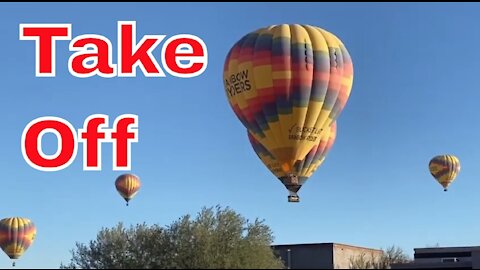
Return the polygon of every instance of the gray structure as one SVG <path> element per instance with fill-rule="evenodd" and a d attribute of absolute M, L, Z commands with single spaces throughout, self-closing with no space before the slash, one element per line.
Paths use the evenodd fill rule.
<path fill-rule="evenodd" d="M 480 247 L 440 247 L 436 248 L 420 248 L 414 249 L 414 260 L 412 263 L 398 264 L 393 264 L 391 269 L 480 269 Z"/>
<path fill-rule="evenodd" d="M 380 250 L 366 248 L 334 243 L 313 243 L 311 244 L 302 244 L 280 245 L 276 245 L 272 246 L 276 254 L 284 261 L 285 265 L 288 269 L 348 269 L 349 267 L 351 258 L 365 254 L 368 256 L 373 255 L 376 259 L 384 253 Z"/>

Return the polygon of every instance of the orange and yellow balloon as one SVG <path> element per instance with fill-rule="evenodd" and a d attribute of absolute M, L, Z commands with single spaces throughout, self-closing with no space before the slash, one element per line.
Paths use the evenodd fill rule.
<path fill-rule="evenodd" d="M 332 148 L 336 138 L 337 130 L 336 122 L 334 122 L 329 129 L 323 132 L 318 145 L 315 145 L 306 156 L 303 160 L 300 160 L 295 163 L 291 172 L 297 177 L 294 180 L 286 173 L 282 170 L 281 165 L 270 152 L 249 133 L 248 132 L 248 137 L 253 149 L 257 155 L 265 165 L 285 186 L 289 192 L 289 202 L 298 202 L 299 200 L 298 192 L 302 186 L 323 163 L 328 153 Z"/>
<path fill-rule="evenodd" d="M 1 219 L 0 222 L 0 246 L 10 259 L 14 260 L 19 259 L 32 244 L 36 236 L 36 228 L 32 221 L 29 218 L 13 217 Z M 12 265 L 15 266 L 15 261 Z"/>
<path fill-rule="evenodd" d="M 139 190 L 141 186 L 140 178 L 137 176 L 133 174 L 123 174 L 116 178 L 115 185 L 117 190 L 119 194 L 123 197 L 126 202 L 127 206 L 129 205 L 129 201 L 135 197 Z"/>
<path fill-rule="evenodd" d="M 455 155 L 445 154 L 443 155 L 439 155 L 432 158 L 429 163 L 429 170 L 431 174 L 444 189 L 444 191 L 447 191 L 449 186 L 454 182 L 461 168 L 459 159 Z"/>
<path fill-rule="evenodd" d="M 295 164 L 303 160 L 321 140 L 323 132 L 327 130 L 343 111 L 351 92 L 354 74 L 352 60 L 346 48 L 340 39 L 330 32 L 316 26 L 295 24 L 270 25 L 247 34 L 237 41 L 229 51 L 224 63 L 223 80 L 226 95 L 232 110 L 253 137 L 268 150 L 279 164 L 283 173 L 292 177 L 288 182 L 295 181 Z"/>

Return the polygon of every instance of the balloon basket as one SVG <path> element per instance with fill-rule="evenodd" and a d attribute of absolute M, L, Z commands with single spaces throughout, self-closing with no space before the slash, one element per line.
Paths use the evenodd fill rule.
<path fill-rule="evenodd" d="M 288 195 L 288 202 L 295 202 L 295 203 L 299 202 L 299 196 L 294 195 L 290 195 L 289 197 Z"/>

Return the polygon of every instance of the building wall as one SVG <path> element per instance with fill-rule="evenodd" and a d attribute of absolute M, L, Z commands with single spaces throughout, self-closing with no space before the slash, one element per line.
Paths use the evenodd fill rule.
<path fill-rule="evenodd" d="M 446 269 L 480 269 L 480 247 L 439 247 L 437 248 L 425 248 L 415 249 L 414 262 L 412 263 L 400 264 L 392 265 L 392 269 L 431 269 L 435 268 Z M 457 262 L 450 262 L 446 261 L 442 262 L 442 258 L 457 258 Z"/>
<path fill-rule="evenodd" d="M 418 258 L 420 259 L 415 259 L 415 262 L 418 263 L 424 263 L 429 264 L 442 263 L 442 258 Z M 456 259 L 460 262 L 471 262 L 473 258 L 469 257 L 459 257 Z M 453 257 L 444 257 L 447 258 L 453 258 L 456 256 L 451 256 Z"/>
<path fill-rule="evenodd" d="M 472 259 L 471 257 L 472 263 L 472 269 L 480 269 L 480 250 L 473 250 L 472 253 Z"/>
<path fill-rule="evenodd" d="M 471 263 L 467 262 L 458 262 L 456 263 L 412 263 L 394 264 L 390 267 L 393 269 L 477 269 L 472 267 Z"/>
<path fill-rule="evenodd" d="M 290 258 L 290 269 L 348 269 L 350 265 L 350 259 L 353 257 L 358 256 L 364 253 L 368 256 L 372 255 L 378 259 L 383 252 L 380 250 L 369 249 L 365 248 L 333 243 L 323 243 L 319 244 L 310 244 L 288 245 L 278 245 L 273 247 L 277 255 L 281 257 L 287 269 L 289 265 L 289 258 Z M 288 252 L 288 249 L 290 249 L 290 257 Z"/>
<path fill-rule="evenodd" d="M 472 260 L 475 259 L 475 251 L 480 249 L 477 247 L 439 247 L 437 248 L 424 248 L 414 249 L 415 251 L 414 259 L 415 263 L 420 264 L 439 265 L 439 267 L 444 265 L 448 265 L 449 261 L 442 261 L 445 259 L 449 259 L 456 258 L 457 261 L 455 263 L 459 265 L 472 265 Z"/>
<path fill-rule="evenodd" d="M 332 244 L 305 244 L 303 245 L 289 245 L 275 246 L 274 248 L 276 253 L 281 257 L 284 262 L 285 266 L 288 267 L 288 249 L 290 249 L 290 269 L 333 269 L 333 263 Z"/>
<path fill-rule="evenodd" d="M 377 260 L 380 258 L 384 251 L 351 246 L 339 244 L 334 244 L 333 251 L 334 265 L 335 269 L 348 269 L 350 266 L 351 259 L 366 253 L 367 258 L 371 258 L 372 255 L 375 260 Z"/>

